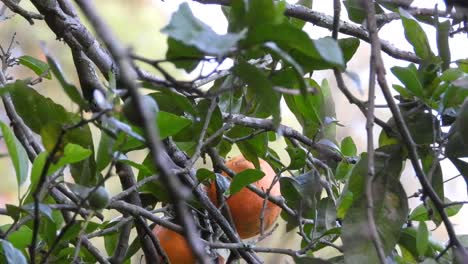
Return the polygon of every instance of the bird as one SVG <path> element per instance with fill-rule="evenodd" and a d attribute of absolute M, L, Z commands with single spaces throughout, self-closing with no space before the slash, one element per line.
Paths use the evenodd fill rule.
<path fill-rule="evenodd" d="M 446 4 L 447 12 L 450 12 L 455 6 L 456 12 L 464 13 L 463 14 L 465 17 L 468 13 L 468 0 L 444 0 L 445 4 Z"/>
<path fill-rule="evenodd" d="M 456 31 L 451 33 L 451 35 L 452 35 L 456 33 L 465 31 L 468 35 L 468 0 L 444 0 L 446 7 L 446 11 L 448 15 L 452 10 L 455 6 L 455 12 L 456 14 L 459 18 L 453 20 L 453 24 L 458 24 L 463 21 L 463 25 L 462 28 Z"/>

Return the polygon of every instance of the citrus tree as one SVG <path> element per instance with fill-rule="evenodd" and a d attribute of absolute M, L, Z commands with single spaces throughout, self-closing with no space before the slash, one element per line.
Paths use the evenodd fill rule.
<path fill-rule="evenodd" d="M 36 10 L 27 10 L 14 0 L 2 0 L 3 9 L 26 19 L 34 30 L 36 20 L 45 20 L 48 27 L 69 49 L 79 83 L 69 82 L 71 73 L 62 71 L 53 51 L 43 46 L 43 59 L 24 54 L 14 55 L 15 40 L 2 45 L 0 80 L 2 102 L 9 121 L 0 123 L 2 136 L 15 171 L 19 191 L 18 202 L 0 209 L 11 221 L 0 227 L 0 263 L 130 263 L 132 256 L 141 256 L 149 263 L 232 263 L 238 261 L 262 263 L 258 253 L 287 254 L 297 263 L 468 263 L 468 237 L 455 231 L 451 218 L 458 213 L 467 200 L 451 201 L 444 196 L 444 184 L 451 177 L 440 163 L 448 161 L 458 169 L 460 178 L 468 179 L 468 165 L 462 158 L 468 156 L 468 74 L 467 60 L 451 61 L 450 37 L 467 32 L 463 25 L 457 26 L 465 17 L 451 10 L 425 9 L 409 5 L 412 1 L 382 0 L 325 1 L 320 4 L 333 6 L 333 17 L 313 10 L 312 0 L 294 4 L 270 0 L 196 0 L 201 3 L 220 5 L 228 22 L 228 33 L 220 34 L 194 16 L 187 3 L 181 4 L 162 31 L 167 37 L 167 49 L 164 61 L 141 56 L 115 37 L 93 2 L 88 0 L 30 0 Z M 336 127 L 340 125 L 333 101 L 334 92 L 341 92 L 366 118 L 367 150 L 359 154 L 352 138 L 336 139 Z M 362 42 L 370 43 L 368 84 L 364 85 L 369 98 L 364 101 L 355 96 L 342 75 L 354 72 L 346 67 Z M 301 241 L 300 247 L 264 247 L 256 244 L 276 231 L 275 221 L 279 215 Z M 40 82 L 57 82 L 78 110 L 72 111 L 34 90 Z M 379 29 L 397 20 L 413 50 L 403 50 L 379 38 Z M 405 162 L 409 163 L 421 186 L 415 194 L 407 195 L 400 179 Z M 180 80 L 162 67 L 168 62 L 189 73 L 206 65 L 216 65 L 211 72 L 204 71 L 190 80 Z M 375 115 L 375 95 L 378 88 L 382 92 L 390 119 L 384 120 Z M 282 123 L 282 100 L 299 122 L 300 130 Z M 330 89 L 328 80 L 315 80 L 313 72 L 327 69 L 334 74 L 338 89 Z M 316 38 L 302 29 L 307 24 L 331 30 L 330 37 Z M 382 53 L 397 59 L 405 66 L 394 67 L 386 74 Z M 449 241 L 437 241 L 431 235 L 433 228 L 444 227 Z M 422 23 L 435 30 L 437 47 L 431 47 Z M 147 150 L 147 157 L 141 162 L 128 157 L 134 150 Z M 273 143 L 282 141 L 290 158 L 279 157 Z M 106 185 L 113 180 L 119 181 L 122 190 L 111 196 Z M 18 78 L 13 70 L 18 67 L 30 68 L 30 78 Z M 316 252 L 325 248 L 333 249 L 331 256 L 318 258 Z M 420 205 L 409 209 L 408 200 L 419 197 Z M 238 149 L 242 155 L 229 159 L 232 148 Z M 210 167 L 199 168 L 200 160 L 209 161 Z M 391 74 L 400 81 L 392 84 L 386 78 Z"/>

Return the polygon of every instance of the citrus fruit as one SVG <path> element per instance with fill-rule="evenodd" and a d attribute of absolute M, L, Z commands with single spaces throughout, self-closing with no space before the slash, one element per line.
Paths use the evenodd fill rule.
<path fill-rule="evenodd" d="M 244 239 L 252 237 L 260 233 L 261 222 L 260 218 L 262 209 L 263 207 L 264 199 L 253 192 L 244 187 L 241 191 L 227 198 L 226 201 L 228 205 L 236 228 L 240 237 Z M 263 178 L 253 184 L 261 190 L 266 191 L 271 185 L 276 174 L 269 164 L 265 160 L 259 159 L 261 169 L 265 175 Z M 266 230 L 274 224 L 281 211 L 281 208 L 268 200 L 264 213 L 264 229 Z M 238 156 L 226 162 L 226 166 L 236 173 L 242 172 L 247 169 L 253 169 L 255 168 L 254 164 L 247 160 L 242 156 Z M 213 182 L 207 189 L 207 193 L 209 197 L 215 205 L 218 205 L 216 191 L 216 186 Z M 280 191 L 280 187 L 277 181 L 270 192 L 271 197 L 281 195 Z M 229 177 L 227 175 L 223 174 L 225 177 Z"/>
<path fill-rule="evenodd" d="M 185 238 L 180 234 L 176 232 L 161 226 L 157 225 L 153 230 L 153 232 L 158 239 L 162 248 L 166 253 L 168 257 L 171 264 L 190 264 L 195 263 L 196 260 Z"/>

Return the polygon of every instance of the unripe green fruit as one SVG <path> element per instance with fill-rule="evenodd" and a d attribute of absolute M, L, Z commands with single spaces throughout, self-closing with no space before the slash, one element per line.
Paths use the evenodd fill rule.
<path fill-rule="evenodd" d="M 93 192 L 91 194 L 88 199 L 88 202 L 91 209 L 97 210 L 104 209 L 108 205 L 110 201 L 110 197 L 108 192 L 107 191 L 104 187 L 100 186 Z"/>
<path fill-rule="evenodd" d="M 132 124 L 138 126 L 143 126 L 144 120 L 142 116 L 138 113 L 136 106 L 133 99 L 130 96 L 129 98 L 125 100 L 122 110 L 122 112 L 126 119 Z M 145 95 L 141 97 L 141 101 L 144 110 L 148 115 L 153 116 L 159 111 L 158 106 L 156 102 L 152 97 L 148 95 Z"/>

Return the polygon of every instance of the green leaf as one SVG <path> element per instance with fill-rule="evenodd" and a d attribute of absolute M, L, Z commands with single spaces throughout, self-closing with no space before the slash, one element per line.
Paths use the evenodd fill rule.
<path fill-rule="evenodd" d="M 401 147 L 397 145 L 390 145 L 376 149 L 375 156 L 375 178 L 372 184 L 372 194 L 374 199 L 373 208 L 373 213 L 378 233 L 382 239 L 384 252 L 388 255 L 398 240 L 401 228 L 406 220 L 408 211 L 408 205 L 407 196 L 399 180 L 403 166 L 403 162 L 401 152 Z M 343 193 L 351 192 L 353 197 L 352 205 L 345 212 L 346 214 L 343 222 L 342 235 L 344 252 L 346 263 L 374 263 L 379 262 L 368 228 L 367 211 L 367 201 L 364 190 L 366 186 L 368 174 L 367 170 L 368 164 L 367 154 L 363 153 L 360 160 L 354 167 L 348 182 Z M 341 203 L 338 209 L 338 217 L 342 216 L 342 207 Z"/>
<path fill-rule="evenodd" d="M 265 133 L 255 136 L 248 140 L 242 141 L 237 143 L 237 145 L 239 149 L 245 158 L 250 161 L 255 165 L 255 168 L 259 168 L 259 163 L 258 158 L 264 158 L 267 153 L 268 145 L 268 138 L 266 133 Z"/>
<path fill-rule="evenodd" d="M 43 96 L 33 89 L 29 87 L 24 81 L 16 81 L 14 84 L 15 89 L 10 94 L 16 110 L 28 127 L 30 127 L 35 133 L 40 134 L 47 150 L 51 151 L 56 142 L 64 126 L 75 124 L 81 120 L 80 116 L 66 111 L 63 106 L 55 103 L 50 99 Z M 85 185 L 94 185 L 99 181 L 99 177 L 95 174 L 96 168 L 94 157 L 90 156 L 87 160 L 71 165 L 71 174 L 76 182 Z M 68 130 L 65 134 L 59 148 L 64 147 L 67 143 L 71 143 L 79 145 L 94 152 L 93 142 L 90 128 L 88 123 L 72 130 Z M 58 156 L 62 149 L 59 149 Z"/>
<path fill-rule="evenodd" d="M 104 244 L 106 251 L 109 256 L 112 256 L 114 253 L 119 240 L 120 233 L 118 232 L 111 232 L 113 233 L 106 234 L 104 237 Z M 113 226 L 119 222 L 117 221 L 113 222 L 112 222 L 104 227 L 105 228 L 109 228 Z"/>
<path fill-rule="evenodd" d="M 345 217 L 346 213 L 353 203 L 354 198 L 353 197 L 353 193 L 351 192 L 344 192 L 340 197 L 339 202 L 338 200 L 337 214 L 337 218 L 342 219 Z"/>
<path fill-rule="evenodd" d="M 409 217 L 410 220 L 417 221 L 425 221 L 429 220 L 429 216 L 427 208 L 423 205 L 425 204 L 420 204 L 422 205 L 418 205 L 411 213 Z"/>
<path fill-rule="evenodd" d="M 250 184 L 260 180 L 261 179 L 265 176 L 265 173 L 259 170 L 253 169 L 247 169 L 237 174 L 236 174 L 231 183 L 229 189 L 225 194 L 226 195 L 233 195 L 240 191 L 241 191 L 241 189 Z"/>
<path fill-rule="evenodd" d="M 338 43 L 342 51 L 345 62 L 347 62 L 353 57 L 360 45 L 360 40 L 356 38 L 342 38 L 338 40 Z"/>
<path fill-rule="evenodd" d="M 167 38 L 167 44 L 168 48 L 166 54 L 166 59 L 172 62 L 177 68 L 181 68 L 189 72 L 193 71 L 197 66 L 200 62 L 203 57 L 203 53 L 195 47 L 190 45 L 186 45 L 184 42 L 171 38 Z"/>
<path fill-rule="evenodd" d="M 254 1 L 236 1 L 232 3 L 232 7 L 229 16 L 230 23 L 229 26 L 229 32 L 238 32 L 248 28 L 249 32 L 259 26 L 270 26 L 282 23 L 285 19 L 284 13 L 285 7 L 285 2 L 281 1 L 263 0 L 258 0 Z"/>
<path fill-rule="evenodd" d="M 143 87 L 149 89 L 154 89 L 159 88 L 160 92 L 153 93 L 147 94 L 155 99 L 160 110 L 161 111 L 169 112 L 173 114 L 179 115 L 183 115 L 186 113 L 193 115 L 197 115 L 197 110 L 196 110 L 192 101 L 186 97 L 180 94 L 181 93 L 174 92 L 168 89 L 160 89 L 160 87 L 154 87 L 149 83 L 143 83 Z"/>
<path fill-rule="evenodd" d="M 463 206 L 463 204 L 456 204 L 449 206 L 445 208 L 448 218 L 449 217 L 457 215 Z M 449 199 L 445 197 L 444 201 L 446 205 L 447 204 L 451 203 L 450 199 Z"/>
<path fill-rule="evenodd" d="M 264 72 L 260 70 L 256 67 L 244 61 L 242 61 L 233 68 L 233 73 L 245 82 L 249 86 L 249 90 L 254 94 L 254 98 L 252 99 L 257 105 L 255 109 L 255 113 L 257 117 L 265 118 L 271 115 L 275 124 L 279 124 L 280 120 L 280 106 L 279 108 L 280 97 L 278 93 L 273 90 L 272 84 L 269 80 Z"/>
<path fill-rule="evenodd" d="M 91 150 L 87 149 L 84 148 L 79 145 L 71 143 L 68 143 L 65 147 L 63 153 L 63 154 L 57 162 L 51 166 L 49 173 L 52 173 L 56 171 L 60 168 L 68 164 L 71 164 L 76 163 L 82 161 L 91 156 L 92 152 Z"/>
<path fill-rule="evenodd" d="M 25 225 L 23 225 L 17 230 L 9 234 L 8 239 L 9 242 L 15 247 L 20 249 L 25 248 L 29 245 L 32 238 L 32 229 Z M 8 230 L 12 226 L 10 224 L 0 227 L 4 231 Z"/>
<path fill-rule="evenodd" d="M 322 90 L 319 85 L 312 80 L 310 80 L 310 87 L 315 87 L 318 93 L 312 94 L 308 93 L 306 96 L 284 95 L 284 98 L 288 107 L 295 116 L 301 125 L 303 129 L 303 134 L 311 138 L 321 139 L 325 130 L 323 121 L 327 115 L 326 116 L 325 100 L 325 96 Z"/>
<path fill-rule="evenodd" d="M 48 156 L 48 153 L 45 151 L 37 155 L 33 163 L 31 171 L 31 181 L 30 190 L 34 191 L 39 181 Z M 49 172 L 48 175 L 50 175 Z"/>
<path fill-rule="evenodd" d="M 188 126 L 192 123 L 191 120 L 183 117 L 178 116 L 168 112 L 160 111 L 157 114 L 157 125 L 159 129 L 160 137 L 162 139 L 163 139 L 176 134 Z"/>
<path fill-rule="evenodd" d="M 100 172 L 105 169 L 112 159 L 113 155 L 113 148 L 115 141 L 115 140 L 102 130 L 96 157 L 96 168 L 98 172 Z"/>
<path fill-rule="evenodd" d="M 0 250 L 1 248 L 0 255 L 0 261 L 1 263 L 10 264 L 26 264 L 28 263 L 25 257 L 20 250 L 16 249 L 10 242 L 6 240 L 0 239 Z"/>
<path fill-rule="evenodd" d="M 8 126 L 4 123 L 0 121 L 0 125 L 3 137 L 6 145 L 16 173 L 17 182 L 19 187 L 27 180 L 29 164 L 28 156 L 25 150 L 19 141 L 15 136 Z"/>
<path fill-rule="evenodd" d="M 402 8 L 398 8 L 403 25 L 405 33 L 405 37 L 412 46 L 417 56 L 424 60 L 429 59 L 433 54 L 430 47 L 428 39 L 425 32 L 419 24 L 407 11 Z"/>
<path fill-rule="evenodd" d="M 343 2 L 348 14 L 348 18 L 352 21 L 359 24 L 363 23 L 365 21 L 367 14 L 365 7 L 362 3 L 362 1 L 356 0 L 346 0 Z"/>
<path fill-rule="evenodd" d="M 385 183 L 381 181 L 384 179 L 378 179 L 373 185 L 373 191 L 374 203 L 373 212 L 378 234 L 382 239 L 384 254 L 390 254 L 398 240 L 402 226 L 406 220 L 408 206 L 405 192 L 399 181 L 394 181 L 390 183 Z M 366 199 L 362 197 L 358 200 L 348 209 L 343 224 L 342 235 L 345 263 L 378 263 L 379 261 L 368 228 Z"/>
<path fill-rule="evenodd" d="M 192 121 L 192 126 L 183 129 L 173 137 L 175 141 L 180 142 L 198 142 L 200 136 L 206 120 L 208 112 L 211 107 L 211 100 L 205 99 L 199 101 L 195 109 L 195 114 L 192 116 L 189 115 Z M 208 127 L 205 135 L 205 139 L 209 137 L 219 130 L 223 125 L 223 121 L 222 114 L 218 106 L 215 105 L 209 121 Z M 213 141 L 209 146 L 216 146 L 222 138 L 223 134 L 221 132 Z M 188 153 L 186 154 L 192 155 L 191 151 L 193 151 L 195 147 L 187 149 Z"/>
<path fill-rule="evenodd" d="M 349 163 L 345 160 L 340 162 L 339 162 L 335 172 L 335 179 L 338 180 L 346 180 L 349 176 L 351 170 L 353 169 L 354 165 L 350 163 Z"/>
<path fill-rule="evenodd" d="M 424 91 L 421 83 L 419 79 L 418 78 L 418 74 L 417 70 L 414 65 L 411 65 L 407 67 L 401 67 L 395 66 L 391 68 L 392 73 L 403 83 L 406 89 L 410 91 L 416 96 L 420 98 L 424 98 Z"/>
<path fill-rule="evenodd" d="M 330 37 L 327 37 L 316 40 L 313 41 L 315 47 L 322 58 L 326 61 L 334 65 L 344 67 L 345 64 L 342 51 L 336 40 Z"/>
<path fill-rule="evenodd" d="M 428 248 L 429 234 L 429 232 L 426 224 L 424 221 L 420 221 L 422 222 L 419 222 L 418 230 L 416 240 L 417 250 L 419 254 L 420 255 L 424 255 Z"/>
<path fill-rule="evenodd" d="M 407 251 L 413 259 L 417 259 L 422 256 L 420 256 L 417 249 L 417 236 L 418 232 L 416 228 L 412 227 L 403 228 L 398 242 L 398 244 L 401 248 Z M 426 251 L 424 256 L 431 257 L 437 255 L 437 251 L 442 251 L 445 247 L 445 246 L 429 238 L 428 244 L 429 243 L 428 249 Z"/>
<path fill-rule="evenodd" d="M 352 138 L 348 136 L 341 141 L 341 153 L 346 156 L 356 156 L 357 154 L 357 149 L 355 144 Z"/>
<path fill-rule="evenodd" d="M 204 182 L 208 180 L 214 181 L 215 179 L 216 181 L 216 175 L 213 171 L 203 168 L 199 168 L 196 173 L 196 177 L 199 182 Z"/>
<path fill-rule="evenodd" d="M 165 33 L 170 37 L 188 45 L 193 46 L 206 53 L 211 55 L 222 56 L 229 52 L 237 45 L 238 41 L 244 38 L 244 33 L 228 33 L 224 35 L 219 35 L 208 26 L 194 16 L 187 3 L 182 3 L 179 8 L 172 16 L 168 25 L 161 30 L 161 32 Z"/>
<path fill-rule="evenodd" d="M 309 86 L 308 82 L 303 77 L 305 74 L 301 66 L 296 62 L 294 58 L 289 55 L 286 51 L 282 50 L 279 46 L 272 42 L 268 42 L 264 44 L 266 48 L 267 48 L 272 52 L 278 56 L 280 56 L 287 64 L 291 65 L 294 70 L 296 74 L 302 90 L 303 94 L 306 94 L 306 89 L 310 87 Z"/>
<path fill-rule="evenodd" d="M 297 148 L 289 146 L 285 148 L 288 153 L 290 158 L 290 163 L 288 167 L 288 169 L 295 170 L 303 168 L 306 164 L 306 155 L 305 151 L 301 148 Z"/>
<path fill-rule="evenodd" d="M 292 207 L 297 208 L 299 207 L 302 196 L 300 192 L 300 187 L 298 183 L 291 177 L 281 177 L 279 181 L 280 183 L 280 188 L 282 196 L 285 198 L 287 204 Z"/>
<path fill-rule="evenodd" d="M 45 52 L 47 61 L 53 74 L 59 82 L 64 91 L 68 96 L 71 100 L 81 107 L 81 108 L 86 109 L 88 104 L 83 98 L 75 85 L 72 84 L 67 81 L 63 72 L 58 62 L 47 52 Z"/>
<path fill-rule="evenodd" d="M 70 143 L 65 146 L 63 153 L 58 161 L 55 162 L 50 165 L 48 170 L 44 176 L 49 176 L 60 169 L 66 165 L 80 162 L 90 157 L 92 153 L 90 150 L 82 148 L 81 146 L 74 144 Z M 34 161 L 32 166 L 31 175 L 31 184 L 30 189 L 34 191 L 39 181 L 49 154 L 46 150 L 37 156 Z"/>
<path fill-rule="evenodd" d="M 50 79 L 52 78 L 50 73 L 48 64 L 40 60 L 30 56 L 26 55 L 19 57 L 18 60 L 19 64 L 20 64 L 30 69 L 36 73 L 39 76 L 45 77 L 46 79 Z"/>
<path fill-rule="evenodd" d="M 438 154 L 433 151 L 429 151 L 431 152 L 421 155 L 421 159 L 424 171 L 426 175 L 430 175 L 432 177 L 428 179 L 432 187 L 438 196 L 438 197 L 443 198 L 444 196 L 444 187 L 442 169 L 438 158 L 435 156 Z M 433 213 L 429 215 L 434 222 L 437 226 L 442 223 L 442 219 L 437 209 L 433 203 L 429 200 L 428 205 Z M 432 174 L 429 173 L 432 171 Z"/>
<path fill-rule="evenodd" d="M 320 200 L 318 204 L 317 220 L 316 229 L 317 232 L 322 233 L 327 230 L 329 230 L 335 227 L 336 227 L 336 222 L 337 212 L 335 204 L 333 200 L 329 197 L 325 197 Z"/>

